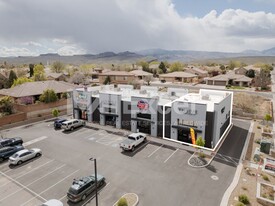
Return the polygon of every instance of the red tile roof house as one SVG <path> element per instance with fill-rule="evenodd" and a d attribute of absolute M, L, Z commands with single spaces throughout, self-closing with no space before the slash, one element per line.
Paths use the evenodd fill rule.
<path fill-rule="evenodd" d="M 28 82 L 8 89 L 4 89 L 0 90 L 0 96 L 9 96 L 13 98 L 15 103 L 14 106 L 16 111 L 25 112 L 27 113 L 27 117 L 32 117 L 44 113 L 51 113 L 52 108 L 57 108 L 60 110 L 66 110 L 68 106 L 71 107 L 70 98 L 66 99 L 61 98 L 62 93 L 66 93 L 71 94 L 73 90 L 78 87 L 75 85 L 60 81 L 50 80 L 52 81 L 46 81 Z M 53 89 L 57 95 L 60 99 L 59 101 L 47 104 L 43 103 L 35 103 L 39 98 L 39 96 L 47 89 Z"/>

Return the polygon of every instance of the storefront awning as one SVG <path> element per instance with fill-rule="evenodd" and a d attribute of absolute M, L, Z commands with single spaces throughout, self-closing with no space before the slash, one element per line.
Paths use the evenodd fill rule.
<path fill-rule="evenodd" d="M 118 117 L 118 115 L 117 114 L 107 113 L 101 113 L 99 114 L 109 116 Z"/>
<path fill-rule="evenodd" d="M 146 121 L 151 123 L 155 123 L 149 119 L 141 118 L 131 118 L 131 120 L 136 121 Z"/>
<path fill-rule="evenodd" d="M 195 127 L 196 126 L 193 127 L 181 125 L 172 125 L 172 128 L 181 129 L 185 130 L 189 132 L 191 127 L 192 128 L 196 131 L 194 132 L 203 132 Z"/>

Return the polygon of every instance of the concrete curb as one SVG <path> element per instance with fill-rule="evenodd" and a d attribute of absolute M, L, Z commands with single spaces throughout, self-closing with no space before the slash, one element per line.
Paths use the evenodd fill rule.
<path fill-rule="evenodd" d="M 243 169 L 243 165 L 240 161 L 244 160 L 245 155 L 247 151 L 248 146 L 250 141 L 251 136 L 253 132 L 254 123 L 252 120 L 247 136 L 245 144 L 243 148 L 239 162 L 239 164 L 235 173 L 233 180 L 230 185 L 225 192 L 221 201 L 221 202 L 220 206 L 227 206 L 229 201 L 229 199 L 233 191 L 237 185 L 238 184 L 242 169 Z"/>
<path fill-rule="evenodd" d="M 188 160 L 188 165 L 194 168 L 202 168 L 206 167 L 211 164 L 211 163 L 215 156 L 214 156 L 209 160 L 211 161 L 208 161 L 206 165 L 199 166 L 195 166 L 191 164 L 190 165 L 190 160 L 197 152 L 193 153 L 192 155 Z"/>
<path fill-rule="evenodd" d="M 130 206 L 137 206 L 139 202 L 139 198 L 137 194 L 133 193 L 127 193 L 125 194 L 120 198 L 126 197 L 124 196 L 129 195 L 134 195 L 136 198 L 136 202 L 132 205 Z M 117 206 L 117 204 L 119 200 L 118 201 L 112 206 Z"/>
<path fill-rule="evenodd" d="M 243 166 L 241 162 L 237 167 L 237 169 L 234 177 L 232 182 L 225 192 L 222 198 L 220 206 L 227 206 L 229 201 L 229 199 L 233 191 L 237 185 L 238 184 L 242 169 L 243 169 Z"/>

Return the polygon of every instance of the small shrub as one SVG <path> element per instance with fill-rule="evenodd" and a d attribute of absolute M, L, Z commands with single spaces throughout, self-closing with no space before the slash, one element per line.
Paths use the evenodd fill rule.
<path fill-rule="evenodd" d="M 256 139 L 255 142 L 255 143 L 260 144 L 261 144 L 261 140 L 260 139 Z"/>
<path fill-rule="evenodd" d="M 245 206 L 242 202 L 238 202 L 235 206 Z"/>
<path fill-rule="evenodd" d="M 247 187 L 243 186 L 242 185 L 242 189 L 246 191 L 247 189 Z"/>
<path fill-rule="evenodd" d="M 42 114 L 39 114 L 36 116 L 41 117 L 42 117 Z"/>
<path fill-rule="evenodd" d="M 263 174 L 262 173 L 262 177 L 265 181 L 269 181 L 269 177 L 267 175 Z"/>
<path fill-rule="evenodd" d="M 120 198 L 117 204 L 117 206 L 128 206 L 128 204 L 126 198 L 122 198 L 124 197 Z"/>
<path fill-rule="evenodd" d="M 238 198 L 240 202 L 246 205 L 249 204 L 249 200 L 247 196 L 243 194 L 241 196 L 240 194 Z"/>
<path fill-rule="evenodd" d="M 261 126 L 257 126 L 257 129 L 261 129 Z"/>
<path fill-rule="evenodd" d="M 262 195 L 263 198 L 267 198 L 267 194 L 265 193 L 263 194 Z"/>
<path fill-rule="evenodd" d="M 205 158 L 206 156 L 204 153 L 200 152 L 199 155 L 200 158 Z"/>

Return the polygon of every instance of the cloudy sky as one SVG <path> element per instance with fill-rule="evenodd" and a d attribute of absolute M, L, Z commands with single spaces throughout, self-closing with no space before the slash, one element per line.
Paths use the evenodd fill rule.
<path fill-rule="evenodd" d="M 239 52 L 245 50 L 262 50 L 275 47 L 275 0 L 155 0 L 80 0 L 76 1 L 68 0 L 0 0 L 0 56 L 37 55 L 44 53 L 58 53 L 62 55 L 68 55 L 90 53 L 98 53 L 108 51 L 120 52 L 125 51 L 137 51 L 146 49 L 159 48 L 173 50 L 193 50 Z"/>

